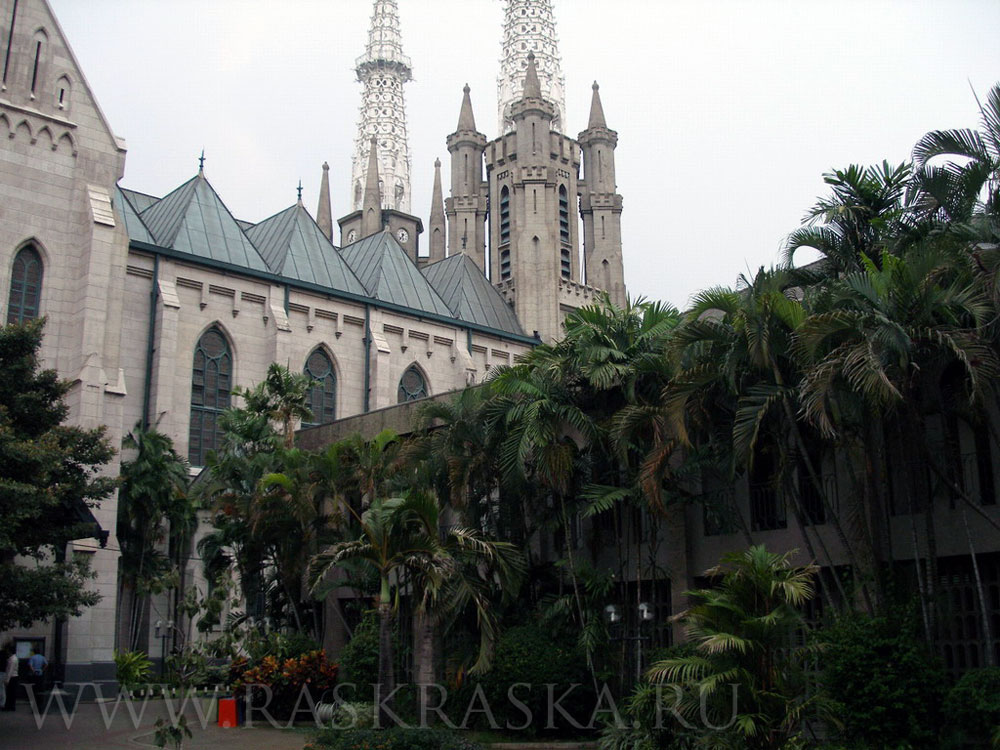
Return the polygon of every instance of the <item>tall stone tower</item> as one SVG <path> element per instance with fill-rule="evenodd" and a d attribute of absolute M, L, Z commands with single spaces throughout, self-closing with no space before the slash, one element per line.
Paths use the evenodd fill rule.
<path fill-rule="evenodd" d="M 551 129 L 558 108 L 543 97 L 533 54 L 529 53 L 521 96 L 508 108 L 514 129 L 486 146 L 486 162 L 490 201 L 490 247 L 491 279 L 514 309 L 524 329 L 538 334 L 544 341 L 551 342 L 561 337 L 565 310 L 593 301 L 582 285 L 579 263 L 578 223 L 575 218 L 580 162 L 580 148 L 576 141 Z"/>
<path fill-rule="evenodd" d="M 454 255 L 459 253 L 468 254 L 485 274 L 486 269 L 485 248 L 485 226 L 487 203 L 487 186 L 482 177 L 483 155 L 487 140 L 485 135 L 477 131 L 470 96 L 470 89 L 467 84 L 463 90 L 463 99 L 456 131 L 447 137 L 447 147 L 451 157 L 451 194 L 446 203 L 446 213 L 449 224 L 449 254 Z"/>
<path fill-rule="evenodd" d="M 498 80 L 498 100 L 499 134 L 512 131 L 511 105 L 520 99 L 527 66 L 528 54 L 533 54 L 543 97 L 555 106 L 555 111 L 551 124 L 553 130 L 563 132 L 565 121 L 565 79 L 562 73 L 551 0 L 505 0 L 505 12 L 503 32 L 503 41 Z"/>
<path fill-rule="evenodd" d="M 464 93 L 458 128 L 447 140 L 452 163 L 452 188 L 446 211 L 449 223 L 450 253 L 467 252 L 479 263 L 480 227 L 487 220 L 489 278 L 516 313 L 524 329 L 549 343 L 562 337 L 566 312 L 599 301 L 603 291 L 619 306 L 625 303 L 621 234 L 622 197 L 618 194 L 615 176 L 616 132 L 607 127 L 598 88 L 594 83 L 589 124 L 576 141 L 565 134 L 564 87 L 551 0 L 506 0 L 498 95 L 500 136 L 489 143 L 475 128 L 468 86 Z M 480 184 L 477 157 L 482 153 L 486 163 L 486 182 Z"/>
<path fill-rule="evenodd" d="M 586 281 L 587 285 L 607 291 L 612 302 L 620 306 L 624 305 L 626 298 L 623 270 L 621 231 L 622 196 L 617 193 L 614 152 L 617 145 L 617 133 L 607 127 L 600 97 L 598 82 L 593 83 L 592 103 L 587 129 L 579 134 L 578 140 L 583 152 L 584 180 L 580 185 L 580 212 L 583 222 Z"/>
<path fill-rule="evenodd" d="M 354 154 L 352 160 L 351 207 L 354 211 L 362 209 L 371 137 L 378 138 L 378 165 L 382 207 L 408 214 L 411 200 L 411 163 L 408 145 L 403 85 L 412 79 L 411 62 L 402 49 L 397 0 L 375 0 L 365 53 L 356 60 L 356 75 L 364 87 Z"/>

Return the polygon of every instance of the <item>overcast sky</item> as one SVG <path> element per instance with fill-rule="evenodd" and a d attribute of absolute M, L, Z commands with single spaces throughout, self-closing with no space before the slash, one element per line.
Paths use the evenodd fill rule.
<path fill-rule="evenodd" d="M 823 189 L 822 172 L 853 163 L 906 160 L 915 141 L 930 129 L 976 126 L 978 113 L 969 82 L 981 96 L 1000 76 L 1000 3 L 996 0 L 839 0 L 835 2 L 744 0 L 554 0 L 567 91 L 568 134 L 585 129 L 592 81 L 599 80 L 608 126 L 618 131 L 617 178 L 624 199 L 623 232 L 626 283 L 631 293 L 683 305 L 701 288 L 734 282 L 739 273 L 778 261 L 783 241 Z M 348 213 L 351 156 L 362 88 L 353 75 L 354 60 L 364 49 L 372 2 L 364 0 L 50 0 L 99 102 L 128 149 L 124 186 L 162 196 L 196 173 L 198 154 L 206 149 L 206 175 L 236 217 L 256 222 L 292 205 L 300 177 L 307 207 L 315 213 L 322 161 L 330 162 L 334 217 Z M 412 59 L 415 80 L 405 88 L 413 169 L 413 212 L 427 220 L 435 156 L 448 165 L 444 137 L 456 127 L 463 83 L 470 84 L 478 129 L 496 137 L 496 87 L 502 16 L 501 0 L 399 0 L 404 49 Z"/>

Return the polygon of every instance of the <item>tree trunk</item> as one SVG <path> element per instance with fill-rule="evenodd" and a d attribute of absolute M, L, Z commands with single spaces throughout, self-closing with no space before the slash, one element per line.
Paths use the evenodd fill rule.
<path fill-rule="evenodd" d="M 436 675 L 434 661 L 435 630 L 432 617 L 420 607 L 416 606 L 413 615 L 414 672 L 418 693 L 418 702 L 421 718 L 425 713 L 425 707 L 428 698 L 427 687 L 436 683 Z"/>
<path fill-rule="evenodd" d="M 972 565 L 983 630 L 984 650 L 984 657 L 983 662 L 985 666 L 990 667 L 994 666 L 993 640 L 991 631 L 990 618 L 981 577 L 966 509 L 962 507 L 962 516 L 966 533 Z"/>
<path fill-rule="evenodd" d="M 391 695 L 395 688 L 394 671 L 394 658 L 392 636 L 392 612 L 388 576 L 382 576 L 381 591 L 378 604 L 379 622 L 379 630 L 378 695 L 381 702 L 378 712 L 379 720 L 379 726 L 385 728 L 391 725 L 392 717 L 390 716 L 393 700 L 384 698 Z"/>

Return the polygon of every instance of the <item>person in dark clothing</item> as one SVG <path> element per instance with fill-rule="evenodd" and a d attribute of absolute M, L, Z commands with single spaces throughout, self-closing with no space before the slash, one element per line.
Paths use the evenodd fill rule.
<path fill-rule="evenodd" d="M 18 674 L 19 666 L 19 662 L 14 648 L 8 647 L 4 652 L 5 660 L 4 676 L 5 688 L 5 699 L 3 711 L 14 711 L 16 707 L 16 697 L 19 685 L 19 678 Z"/>

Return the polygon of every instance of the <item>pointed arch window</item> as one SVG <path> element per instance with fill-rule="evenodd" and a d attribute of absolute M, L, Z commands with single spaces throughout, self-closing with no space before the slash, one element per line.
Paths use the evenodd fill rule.
<path fill-rule="evenodd" d="M 189 433 L 189 463 L 194 466 L 203 466 L 209 451 L 217 450 L 221 443 L 223 433 L 219 423 L 219 416 L 230 406 L 232 379 L 232 354 L 227 340 L 218 328 L 213 327 L 206 331 L 199 340 L 195 348 L 192 377 L 191 409 Z"/>
<path fill-rule="evenodd" d="M 428 394 L 426 382 L 422 373 L 416 366 L 411 366 L 404 372 L 399 384 L 397 402 L 400 403 L 417 400 L 426 397 Z"/>
<path fill-rule="evenodd" d="M 35 248 L 29 245 L 21 249 L 16 255 L 13 263 L 8 305 L 7 324 L 18 324 L 35 319 L 39 316 L 40 300 L 43 270 L 41 257 Z"/>
<path fill-rule="evenodd" d="M 309 422 L 303 422 L 304 425 L 316 425 L 329 423 L 335 421 L 336 405 L 336 376 L 332 361 L 322 349 L 317 349 L 308 358 L 303 372 L 314 381 L 307 396 L 307 405 L 313 415 L 313 420 Z"/>

